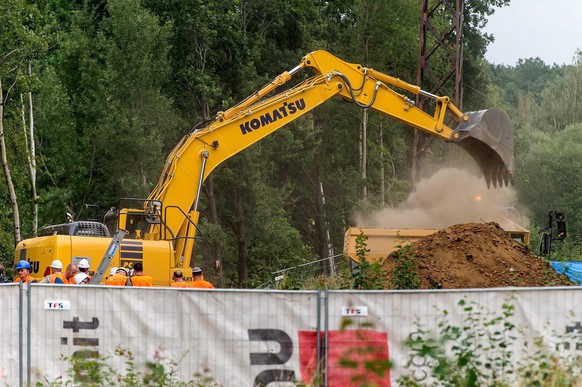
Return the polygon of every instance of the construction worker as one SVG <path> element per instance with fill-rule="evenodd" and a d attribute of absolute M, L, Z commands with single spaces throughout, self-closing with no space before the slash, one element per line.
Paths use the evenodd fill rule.
<path fill-rule="evenodd" d="M 173 274 L 172 278 L 174 282 L 171 283 L 171 287 L 182 288 L 191 288 L 190 283 L 184 281 L 183 277 L 183 273 L 179 270 L 176 270 Z"/>
<path fill-rule="evenodd" d="M 106 285 L 113 286 L 132 286 L 132 283 L 129 277 L 129 270 L 126 268 L 122 267 L 117 269 L 115 275 L 109 277 L 106 282 Z"/>
<path fill-rule="evenodd" d="M 69 280 L 65 276 L 62 272 L 63 266 L 62 262 L 59 259 L 53 260 L 50 266 L 51 274 L 43 278 L 39 283 L 62 284 L 70 284 Z"/>
<path fill-rule="evenodd" d="M 15 281 L 15 282 L 32 283 L 36 283 L 39 281 L 38 280 L 30 276 L 30 273 L 32 269 L 30 263 L 24 260 L 22 260 L 17 263 L 16 268 L 17 274 L 18 272 L 18 277 Z"/>
<path fill-rule="evenodd" d="M 82 272 L 79 273 L 77 273 L 74 277 L 74 281 L 76 285 L 81 284 L 85 285 L 89 283 L 90 279 L 90 278 L 86 273 Z"/>
<path fill-rule="evenodd" d="M 83 260 L 79 261 L 78 268 L 80 273 L 84 273 L 88 276 L 89 280 L 90 280 L 92 276 L 90 274 L 90 264 L 88 260 L 86 259 L 81 259 Z"/>
<path fill-rule="evenodd" d="M 209 282 L 204 280 L 202 270 L 198 267 L 194 267 L 192 271 L 193 275 L 193 281 L 191 285 L 192 288 L 214 288 L 214 286 Z"/>
<path fill-rule="evenodd" d="M 133 264 L 133 268 L 134 274 L 131 279 L 133 286 L 146 287 L 153 287 L 153 281 L 152 277 L 143 274 L 143 265 L 140 261 Z"/>
<path fill-rule="evenodd" d="M 110 278 L 115 275 L 118 269 L 117 267 L 112 267 L 109 272 L 109 274 L 105 279 L 106 281 Z"/>
<path fill-rule="evenodd" d="M 79 272 L 78 267 L 76 264 L 72 263 L 68 265 L 64 274 L 65 278 L 68 282 L 70 284 L 75 284 L 74 276 Z"/>

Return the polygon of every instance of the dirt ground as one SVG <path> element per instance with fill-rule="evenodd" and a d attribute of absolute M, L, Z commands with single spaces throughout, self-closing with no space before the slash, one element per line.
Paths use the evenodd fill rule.
<path fill-rule="evenodd" d="M 449 289 L 472 288 L 518 287 L 569 286 L 575 285 L 569 278 L 554 271 L 548 262 L 529 252 L 526 248 L 510 238 L 497 223 L 474 223 L 460 224 L 444 229 L 415 242 L 411 246 L 414 250 L 422 289 Z M 395 260 L 393 252 L 384 262 L 384 268 L 389 273 L 393 273 Z"/>

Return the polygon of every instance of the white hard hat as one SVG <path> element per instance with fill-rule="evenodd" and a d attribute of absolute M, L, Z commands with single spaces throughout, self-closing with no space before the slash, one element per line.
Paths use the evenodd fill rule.
<path fill-rule="evenodd" d="M 79 261 L 78 267 L 81 268 L 90 268 L 90 265 L 88 260 L 87 259 L 83 259 Z"/>
<path fill-rule="evenodd" d="M 111 267 L 109 274 L 110 276 L 115 275 L 118 269 L 117 267 L 113 267 L 112 269 Z"/>
<path fill-rule="evenodd" d="M 129 269 L 128 269 L 124 267 L 121 267 L 117 269 L 116 273 L 122 272 L 125 273 L 126 276 L 129 276 Z"/>
<path fill-rule="evenodd" d="M 79 284 L 89 276 L 85 273 L 81 273 L 83 272 L 79 273 L 74 276 L 75 284 Z"/>
<path fill-rule="evenodd" d="M 60 260 L 56 259 L 57 260 L 53 260 L 50 266 L 52 268 L 58 269 L 62 269 L 63 268 L 63 264 L 62 263 Z"/>

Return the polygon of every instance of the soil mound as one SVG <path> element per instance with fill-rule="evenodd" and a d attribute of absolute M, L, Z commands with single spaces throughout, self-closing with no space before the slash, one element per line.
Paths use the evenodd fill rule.
<path fill-rule="evenodd" d="M 537 256 L 530 253 L 528 249 L 511 239 L 496 222 L 489 223 L 471 223 L 455 225 L 439 231 L 413 243 L 411 247 L 416 257 L 415 261 L 421 281 L 421 289 L 442 289 L 514 287 L 571 286 L 576 285 L 567 276 L 557 273 L 548 262 Z M 391 276 L 394 272 L 397 250 L 384 261 L 384 268 Z"/>

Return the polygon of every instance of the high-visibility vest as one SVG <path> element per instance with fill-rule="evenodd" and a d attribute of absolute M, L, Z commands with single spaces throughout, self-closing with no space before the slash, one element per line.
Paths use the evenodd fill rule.
<path fill-rule="evenodd" d="M 210 282 L 203 280 L 196 280 L 191 283 L 191 287 L 194 288 L 214 288 L 214 287 Z"/>
<path fill-rule="evenodd" d="M 49 278 L 49 283 L 54 284 L 70 284 L 70 281 L 61 273 L 53 273 L 48 276 Z"/>
<path fill-rule="evenodd" d="M 171 287 L 182 288 L 189 288 L 191 287 L 189 282 L 179 281 L 181 282 L 173 282 L 171 285 Z"/>
<path fill-rule="evenodd" d="M 106 285 L 115 286 L 126 286 L 126 285 L 128 278 L 127 276 L 120 274 L 116 274 L 114 275 L 109 277 L 106 282 Z"/>
<path fill-rule="evenodd" d="M 32 277 L 29 275 L 23 280 L 19 277 L 14 281 L 17 283 L 21 283 L 19 282 L 28 283 L 38 283 L 38 281 L 37 279 Z"/>
<path fill-rule="evenodd" d="M 136 275 L 131 277 L 131 279 L 133 286 L 144 287 L 152 287 L 153 285 L 153 280 L 151 276 L 143 275 Z"/>

